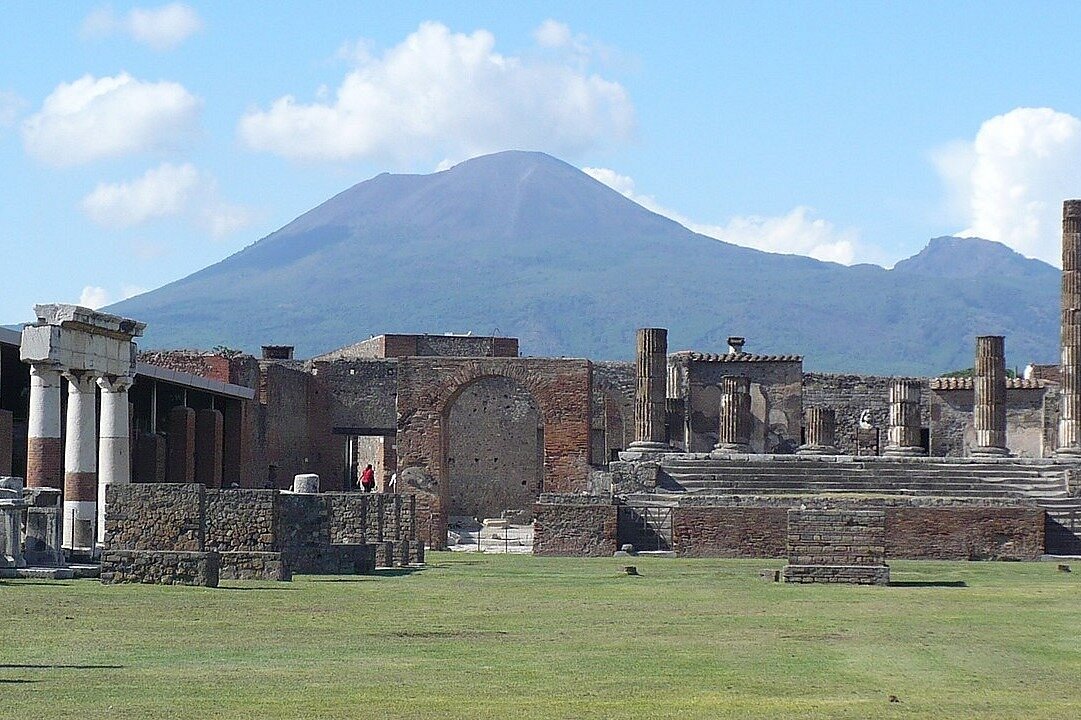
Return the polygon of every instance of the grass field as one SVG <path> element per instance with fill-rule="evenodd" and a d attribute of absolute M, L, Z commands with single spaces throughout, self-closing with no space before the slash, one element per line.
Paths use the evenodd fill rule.
<path fill-rule="evenodd" d="M 145 586 L 103 586 L 94 581 L 0 581 L 0 718 L 55 718 L 574 718 L 1045 717 L 1081 717 L 1081 573 L 1058 573 L 1054 564 L 894 562 L 892 587 L 790 586 L 760 581 L 757 570 L 782 562 L 635 558 L 641 577 L 625 576 L 620 559 L 548 559 L 525 556 L 431 553 L 425 570 L 363 577 L 299 578 L 291 583 L 227 583 L 219 589 Z"/>

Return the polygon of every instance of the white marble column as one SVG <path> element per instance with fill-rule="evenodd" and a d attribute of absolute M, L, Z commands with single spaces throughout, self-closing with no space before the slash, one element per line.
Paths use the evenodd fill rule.
<path fill-rule="evenodd" d="M 28 487 L 48 487 L 58 489 L 63 487 L 61 452 L 61 373 L 58 367 L 43 363 L 31 363 L 30 368 L 30 395 L 29 399 L 26 483 Z"/>
<path fill-rule="evenodd" d="M 106 488 L 111 484 L 125 484 L 130 482 L 131 472 L 131 460 L 128 391 L 133 383 L 133 377 L 107 375 L 96 379 L 101 390 L 100 435 L 98 450 L 97 528 L 96 538 L 98 546 L 104 542 L 105 530 Z"/>
<path fill-rule="evenodd" d="M 94 532 L 97 521 L 96 443 L 97 439 L 95 399 L 97 374 L 89 371 L 70 370 L 64 373 L 68 383 L 68 399 L 65 440 L 64 515 L 64 531 L 63 544 L 66 549 L 92 549 L 94 545 Z"/>

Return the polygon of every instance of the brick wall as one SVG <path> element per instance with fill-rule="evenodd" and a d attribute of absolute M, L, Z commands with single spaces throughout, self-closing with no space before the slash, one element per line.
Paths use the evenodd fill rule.
<path fill-rule="evenodd" d="M 618 548 L 617 539 L 618 507 L 603 497 L 544 493 L 535 507 L 534 538 L 533 554 L 545 556 L 611 556 Z"/>
<path fill-rule="evenodd" d="M 138 353 L 138 360 L 147 364 L 172 370 L 191 374 L 225 383 L 232 382 L 230 358 L 220 355 L 198 351 L 178 350 L 168 351 L 146 351 Z"/>
<path fill-rule="evenodd" d="M 824 510 L 808 509 L 792 509 L 787 512 L 787 554 L 789 563 L 797 565 L 883 565 L 885 560 L 886 514 L 882 511 L 835 509 Z"/>
<path fill-rule="evenodd" d="M 721 557 L 764 558 L 783 557 L 785 553 L 787 507 L 695 507 L 675 507 L 672 512 L 672 548 L 680 557 Z"/>
<path fill-rule="evenodd" d="M 636 370 L 633 362 L 593 362 L 592 367 L 592 405 L 591 418 L 593 434 L 592 463 L 596 466 L 602 466 L 612 459 L 613 451 L 624 450 L 634 439 L 634 400 L 636 385 Z"/>
<path fill-rule="evenodd" d="M 938 507 L 900 507 L 887 510 L 886 557 L 955 560 L 1037 560 L 1043 554 L 1045 545 L 1045 512 L 1039 507 L 1012 507 L 984 508 L 963 506 L 946 508 Z"/>

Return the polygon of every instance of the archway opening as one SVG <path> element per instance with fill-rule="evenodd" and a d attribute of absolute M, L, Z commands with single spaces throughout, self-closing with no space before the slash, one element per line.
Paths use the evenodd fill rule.
<path fill-rule="evenodd" d="M 507 514 L 522 521 L 531 519 L 532 507 L 542 488 L 544 447 L 543 424 L 538 405 L 528 390 L 517 381 L 502 375 L 477 379 L 462 389 L 449 407 L 446 426 L 447 514 L 452 518 L 498 518 Z"/>

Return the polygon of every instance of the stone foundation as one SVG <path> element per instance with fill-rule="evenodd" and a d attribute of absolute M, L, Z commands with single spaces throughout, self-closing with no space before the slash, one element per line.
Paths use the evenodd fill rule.
<path fill-rule="evenodd" d="M 235 551 L 220 553 L 220 561 L 219 578 L 225 580 L 263 580 L 288 581 L 292 579 L 291 571 L 282 559 L 281 553 L 270 552 Z"/>
<path fill-rule="evenodd" d="M 537 555 L 556 556 L 611 556 L 618 548 L 617 532 L 618 520 L 618 506 L 602 497 L 565 494 L 543 493 L 534 508 L 535 519 L 533 553 Z"/>
<path fill-rule="evenodd" d="M 103 584 L 136 583 L 217 587 L 219 579 L 219 555 L 215 552 L 193 552 L 150 550 L 107 550 L 102 554 L 100 579 Z"/>
<path fill-rule="evenodd" d="M 787 549 L 789 564 L 783 569 L 784 582 L 821 583 L 889 584 L 889 570 L 885 563 L 886 514 L 881 511 L 857 510 L 814 510 L 795 509 L 787 511 Z"/>
<path fill-rule="evenodd" d="M 787 565 L 783 570 L 782 576 L 785 583 L 833 583 L 879 585 L 889 585 L 889 568 L 885 566 L 829 566 L 807 565 Z"/>

